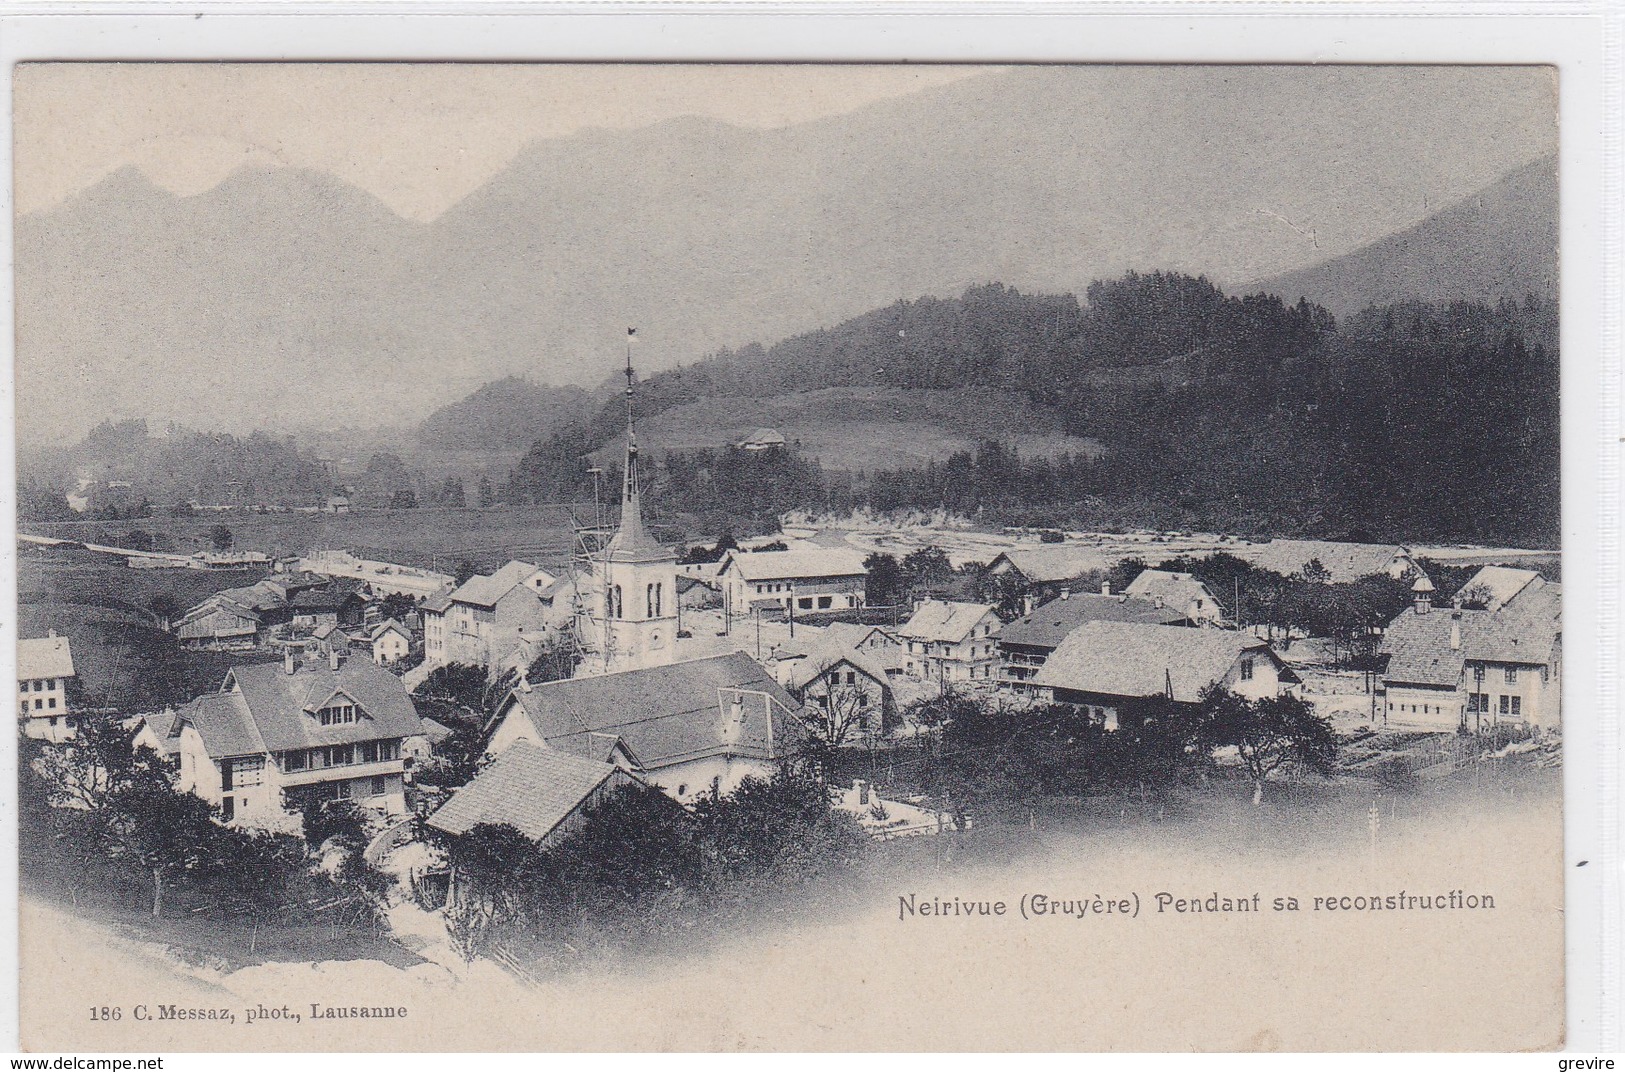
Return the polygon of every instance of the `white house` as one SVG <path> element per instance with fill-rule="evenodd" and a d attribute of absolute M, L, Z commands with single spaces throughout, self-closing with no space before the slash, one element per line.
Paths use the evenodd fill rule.
<path fill-rule="evenodd" d="M 1204 583 L 1189 573 L 1145 569 L 1124 590 L 1125 595 L 1148 601 L 1159 607 L 1164 607 L 1178 612 L 1194 624 L 1212 624 L 1221 622 L 1222 612 L 1213 594 Z"/>
<path fill-rule="evenodd" d="M 1121 621 L 1163 625 L 1182 625 L 1188 622 L 1185 613 L 1140 597 L 1110 594 L 1108 590 L 1099 594 L 1062 592 L 1061 596 L 1033 610 L 1021 618 L 1004 625 L 999 634 L 1000 682 L 1022 693 L 1056 648 L 1076 629 L 1090 621 Z"/>
<path fill-rule="evenodd" d="M 989 604 L 926 600 L 919 604 L 914 613 L 898 632 L 905 645 L 905 669 L 913 676 L 944 683 L 960 681 L 991 680 L 997 676 L 999 661 L 998 635 L 1002 623 Z"/>
<path fill-rule="evenodd" d="M 746 776 L 771 777 L 779 761 L 798 752 L 804 737 L 798 714 L 800 705 L 750 657 L 738 653 L 518 687 L 505 699 L 491 725 L 485 754 L 495 756 L 521 741 L 621 767 L 683 802 L 711 793 L 730 794 Z"/>
<path fill-rule="evenodd" d="M 220 809 L 223 819 L 261 826 L 282 826 L 290 810 L 309 800 L 346 799 L 396 815 L 405 811 L 402 742 L 423 733 L 421 721 L 402 681 L 365 658 L 344 659 L 336 654 L 329 659 L 298 665 L 290 653 L 281 664 L 244 665 L 233 668 L 217 691 L 200 696 L 174 714 L 165 736 L 177 742 L 179 790 L 192 792 Z"/>
<path fill-rule="evenodd" d="M 76 732 L 75 716 L 69 711 L 66 692 L 67 682 L 76 676 L 69 639 L 51 630 L 47 637 L 18 640 L 18 671 L 19 711 L 23 730 L 29 737 L 57 742 L 71 738 Z"/>
<path fill-rule="evenodd" d="M 1525 725 L 1546 729 L 1561 726 L 1562 637 L 1560 584 L 1545 582 L 1492 610 L 1432 607 L 1431 587 L 1418 580 L 1415 603 L 1388 625 L 1380 651 L 1387 661 L 1381 678 L 1380 715 L 1386 725 L 1439 731 L 1480 730 L 1499 724 Z"/>
<path fill-rule="evenodd" d="M 1085 623 L 1069 634 L 1049 656 L 1030 684 L 1056 702 L 1082 705 L 1112 729 L 1124 707 L 1147 697 L 1161 696 L 1182 704 L 1195 705 L 1206 687 L 1218 685 L 1252 700 L 1288 693 L 1300 682 L 1297 676 L 1261 639 L 1244 632 L 1131 622 L 1097 620 Z"/>
<path fill-rule="evenodd" d="M 765 607 L 797 616 L 853 610 L 864 606 L 867 570 L 859 553 L 842 549 L 809 548 L 784 551 L 729 551 L 717 571 L 728 618 L 748 617 L 754 610 Z"/>
<path fill-rule="evenodd" d="M 370 637 L 372 658 L 377 665 L 384 666 L 395 664 L 408 656 L 411 645 L 411 633 L 406 627 L 391 617 L 373 628 Z"/>

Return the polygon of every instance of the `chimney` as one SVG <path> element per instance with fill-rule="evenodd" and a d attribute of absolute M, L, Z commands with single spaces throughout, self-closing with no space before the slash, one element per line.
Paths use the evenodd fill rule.
<path fill-rule="evenodd" d="M 1022 597 L 1022 613 L 1024 617 L 1032 614 L 1034 607 L 1034 601 L 1031 593 L 1025 593 Z"/>
<path fill-rule="evenodd" d="M 742 696 L 735 694 L 731 699 L 724 714 L 721 735 L 723 744 L 731 746 L 737 744 L 742 736 L 743 724 L 745 719 Z"/>
<path fill-rule="evenodd" d="M 329 667 L 331 671 L 338 671 L 341 665 L 342 659 L 340 652 L 336 646 L 329 649 Z"/>
<path fill-rule="evenodd" d="M 1450 647 L 1452 651 L 1460 651 L 1462 641 L 1461 630 L 1461 612 L 1457 610 L 1452 613 L 1452 619 L 1450 637 Z"/>
<path fill-rule="evenodd" d="M 296 671 L 296 665 L 294 651 L 290 648 L 284 649 L 283 667 L 284 673 L 288 675 L 293 675 Z"/>
<path fill-rule="evenodd" d="M 1064 587 L 1060 589 L 1059 598 L 1065 600 L 1069 599 L 1071 592 L 1070 587 Z"/>
<path fill-rule="evenodd" d="M 1108 596 L 1112 595 L 1112 588 L 1109 580 L 1104 580 L 1101 585 L 1100 592 L 1101 596 Z"/>
<path fill-rule="evenodd" d="M 527 676 L 521 676 L 517 687 L 520 692 L 529 694 L 532 690 L 532 685 Z"/>
<path fill-rule="evenodd" d="M 57 631 L 53 628 L 48 629 L 48 638 L 55 638 L 58 636 Z"/>

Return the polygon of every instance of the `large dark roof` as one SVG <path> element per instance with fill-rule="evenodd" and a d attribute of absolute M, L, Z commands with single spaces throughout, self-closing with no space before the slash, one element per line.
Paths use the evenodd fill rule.
<path fill-rule="evenodd" d="M 1005 626 L 998 635 L 1001 644 L 1055 649 L 1074 629 L 1089 621 L 1119 621 L 1166 625 L 1180 624 L 1186 620 L 1183 611 L 1168 607 L 1160 607 L 1153 601 L 1125 595 L 1073 594 L 1066 598 L 1053 600 Z"/>
<path fill-rule="evenodd" d="M 1561 595 L 1557 585 L 1548 585 L 1526 603 L 1522 597 L 1498 611 L 1434 609 L 1423 615 L 1410 608 L 1390 623 L 1380 651 L 1390 657 L 1383 678 L 1393 684 L 1418 684 L 1453 687 L 1461 683 L 1465 662 L 1472 661 L 1531 666 L 1550 665 L 1562 636 L 1558 602 Z M 1452 625 L 1460 623 L 1460 646 L 1452 646 Z"/>
<path fill-rule="evenodd" d="M 1054 651 L 1034 679 L 1034 684 L 1088 693 L 1130 697 L 1161 695 L 1171 684 L 1173 700 L 1195 703 L 1205 687 L 1223 680 L 1244 651 L 1279 661 L 1264 641 L 1248 633 L 1212 628 L 1194 628 L 1093 620 L 1077 628 Z"/>
<path fill-rule="evenodd" d="M 427 819 L 428 825 L 454 835 L 465 834 L 480 824 L 511 826 L 536 842 L 544 839 L 610 779 L 627 777 L 612 765 L 521 740 L 505 750 Z"/>
<path fill-rule="evenodd" d="M 735 653 L 637 670 L 550 682 L 512 693 L 502 712 L 512 718 L 514 706 L 520 707 L 549 746 L 579 755 L 602 756 L 600 741 L 610 735 L 617 736 L 642 769 L 652 769 L 707 755 L 729 755 L 772 760 L 796 751 L 803 736 L 792 715 L 801 706 L 748 655 Z M 743 692 L 742 725 L 733 726 L 731 699 Z"/>
<path fill-rule="evenodd" d="M 299 668 L 295 674 L 287 674 L 281 664 L 242 665 L 232 669 L 222 695 L 232 695 L 233 684 L 251 726 L 265 746 L 254 751 L 277 751 L 403 737 L 421 733 L 420 720 L 401 679 L 365 659 L 348 659 L 335 671 L 319 661 Z M 348 696 L 367 716 L 353 723 L 322 726 L 313 713 L 338 693 Z"/>

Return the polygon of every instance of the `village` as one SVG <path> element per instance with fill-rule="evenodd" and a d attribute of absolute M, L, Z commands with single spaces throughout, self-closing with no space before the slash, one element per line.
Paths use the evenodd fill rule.
<path fill-rule="evenodd" d="M 1556 764 L 1561 732 L 1561 589 L 1549 554 L 1516 565 L 1517 554 L 1281 539 L 1261 543 L 1186 534 L 959 533 L 823 527 L 793 519 L 774 537 L 679 549 L 646 525 L 629 359 L 623 475 L 613 527 L 597 508 L 566 556 L 459 577 L 322 548 L 293 558 L 225 551 L 167 558 L 79 544 L 75 551 L 126 556 L 130 569 L 259 571 L 253 583 L 217 590 L 163 623 L 180 648 L 228 660 L 218 683 L 183 703 L 138 713 L 95 706 L 77 686 L 73 645 L 54 631 L 19 642 L 19 714 L 29 772 L 37 778 L 45 822 L 61 827 L 141 801 L 99 836 L 151 873 L 153 919 L 163 914 L 165 893 L 207 901 L 209 867 L 318 869 L 375 930 L 419 954 L 432 947 L 514 958 L 517 930 L 546 928 L 508 903 L 557 900 L 563 858 L 602 860 L 604 831 L 622 822 L 656 843 L 670 824 L 766 824 L 786 840 L 834 845 L 808 872 L 825 873 L 863 842 L 965 838 L 1011 809 L 988 785 L 1017 773 L 1050 796 L 1151 791 L 1166 801 L 1194 777 L 1262 802 L 1271 785 L 1363 780 L 1392 791 L 1469 771 L 1486 758 Z M 236 874 L 225 881 L 269 919 L 297 885 Z M 192 845 L 229 831 L 214 863 Z M 747 449 L 783 449 L 766 428 Z M 35 549 L 61 548 L 66 540 L 23 535 Z"/>

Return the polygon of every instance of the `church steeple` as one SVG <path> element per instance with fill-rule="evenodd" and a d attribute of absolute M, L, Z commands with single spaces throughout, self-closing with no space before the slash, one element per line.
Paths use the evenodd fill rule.
<path fill-rule="evenodd" d="M 638 468 L 639 453 L 635 433 L 634 390 L 635 373 L 632 364 L 632 345 L 636 338 L 636 328 L 628 328 L 625 373 L 626 381 L 626 440 L 621 513 L 618 530 L 607 545 L 606 556 L 613 560 L 647 560 L 664 556 L 669 553 L 647 533 L 643 526 Z"/>

